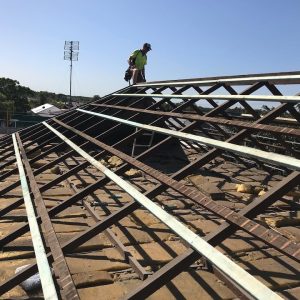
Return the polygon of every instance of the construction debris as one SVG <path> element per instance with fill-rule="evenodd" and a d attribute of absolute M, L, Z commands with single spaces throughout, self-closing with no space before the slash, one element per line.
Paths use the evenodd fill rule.
<path fill-rule="evenodd" d="M 139 177 L 143 175 L 143 172 L 140 170 L 135 169 L 131 168 L 131 169 L 125 172 L 125 175 L 132 178 L 137 177 Z"/>
<path fill-rule="evenodd" d="M 300 213 L 298 210 L 297 212 L 285 213 L 277 213 L 276 215 L 272 216 L 267 216 L 263 215 L 260 217 L 262 221 L 264 221 L 268 226 L 275 227 L 297 226 L 300 225 Z"/>
<path fill-rule="evenodd" d="M 201 175 L 194 175 L 188 177 L 189 181 L 198 189 L 206 195 L 210 196 L 213 200 L 220 200 L 224 199 L 225 195 L 217 186 L 216 184 L 211 182 L 203 176 Z"/>
<path fill-rule="evenodd" d="M 113 167 L 117 167 L 121 165 L 124 162 L 121 159 L 116 156 L 113 156 L 109 158 L 108 161 L 109 166 Z"/>

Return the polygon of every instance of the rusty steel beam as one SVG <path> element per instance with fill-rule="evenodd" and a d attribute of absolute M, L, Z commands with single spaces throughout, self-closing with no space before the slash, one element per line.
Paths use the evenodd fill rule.
<path fill-rule="evenodd" d="M 210 262 L 223 272 L 238 286 L 242 288 L 246 292 L 260 299 L 269 299 L 269 297 L 276 299 L 281 299 L 277 295 L 229 259 L 211 246 L 176 219 L 166 212 L 159 206 L 153 203 L 149 198 L 144 195 L 102 164 L 94 159 L 86 152 L 69 140 L 57 130 L 45 122 L 42 123 L 57 135 L 80 155 L 111 180 L 114 182 L 133 198 L 137 202 L 142 205 L 169 227 L 173 231 L 183 239 L 198 252 L 208 258 Z M 84 234 L 85 238 L 91 238 L 90 233 L 85 232 Z M 83 235 L 80 239 L 84 239 Z M 76 244 L 72 246 L 76 248 Z"/>
<path fill-rule="evenodd" d="M 244 217 L 225 206 L 219 204 L 195 189 L 188 187 L 181 183 L 180 183 L 166 175 L 131 157 L 114 148 L 107 145 L 73 128 L 54 118 L 53 120 L 63 127 L 75 133 L 85 139 L 98 146 L 99 148 L 117 156 L 131 165 L 139 169 L 158 180 L 168 188 L 174 189 L 176 191 L 204 207 L 229 222 L 237 225 L 248 233 L 254 236 L 273 247 L 284 254 L 300 262 L 300 244 L 293 243 L 275 231 L 269 228 L 267 228 L 249 219 Z"/>
<path fill-rule="evenodd" d="M 264 131 L 284 134 L 296 136 L 300 136 L 300 130 L 292 128 L 284 128 L 277 126 L 278 127 L 267 125 L 260 125 L 262 124 L 252 125 L 249 121 L 248 123 L 244 122 L 225 119 L 219 118 L 212 118 L 203 116 L 199 116 L 194 114 L 188 114 L 156 111 L 152 110 L 134 108 L 130 108 L 122 106 L 106 105 L 109 107 L 116 108 L 120 109 L 148 114 L 151 114 L 166 117 L 164 116 L 182 118 L 190 120 L 199 120 L 223 125 L 236 126 L 243 128 L 252 128 L 256 130 L 262 130 Z M 91 104 L 97 106 L 102 106 L 102 104 Z M 259 148 L 259 144 L 254 141 Z M 283 140 L 282 143 L 285 144 Z M 261 148 L 264 149 L 266 148 Z"/>
<path fill-rule="evenodd" d="M 31 198 L 29 194 L 29 188 L 18 145 L 15 134 L 12 135 L 15 152 L 17 163 L 17 167 L 19 172 L 19 176 L 21 180 L 21 185 L 28 222 L 30 230 L 30 234 L 32 238 L 32 242 L 35 256 L 39 273 L 42 290 L 45 299 L 50 300 L 54 300 L 58 299 L 57 293 L 53 279 L 50 265 L 46 256 L 46 251 L 36 217 L 34 206 Z"/>
<path fill-rule="evenodd" d="M 70 205 L 77 202 L 78 200 L 87 195 L 91 192 L 97 189 L 97 184 L 107 182 L 107 179 L 100 179 L 96 183 L 91 185 L 86 188 L 81 192 L 67 200 L 55 207 L 48 212 L 53 216 L 57 214 L 62 211 Z M 44 186 L 40 187 L 41 191 L 44 191 L 50 188 L 62 180 L 69 177 L 89 165 L 86 161 L 80 165 L 74 168 L 68 172 L 55 179 Z M 15 231 L 7 236 L 2 238 L 0 241 L 0 247 L 1 247 L 10 242 L 19 236 L 27 232 L 29 228 L 27 224 L 25 224 Z M 138 156 L 137 159 L 148 155 L 157 148 L 161 145 L 169 140 L 167 137 L 166 139 L 146 151 Z M 3 210 L 6 213 L 17 206 L 23 203 L 23 199 L 20 199 Z M 114 147 L 123 143 L 137 135 L 136 133 L 120 141 L 115 144 Z M 125 171 L 129 169 L 129 166 L 121 166 L 116 172 L 117 174 Z M 104 153 L 98 153 L 95 158 L 100 157 Z M 73 153 L 70 150 L 69 154 Z"/>
<path fill-rule="evenodd" d="M 33 140 L 28 144 L 27 143 L 26 148 L 32 145 L 40 140 L 43 141 L 42 143 L 33 149 L 28 152 L 28 154 L 34 153 L 35 151 L 40 149 L 45 145 L 49 144 L 51 141 L 56 139 L 56 137 L 50 138 L 46 138 L 50 133 L 42 125 L 42 130 L 36 131 L 38 132 L 31 134 L 33 133 L 29 131 L 29 135 L 30 134 L 28 138 L 23 140 L 25 141 L 29 139 Z M 76 121 L 77 123 L 75 124 L 80 125 L 80 124 L 77 119 L 81 116 L 74 110 L 70 113 L 61 115 L 62 120 L 64 120 L 69 117 L 72 116 L 71 121 Z M 0 180 L 4 180 L 7 177 L 15 173 L 17 171 L 13 170 L 12 170 L 0 176 Z M 0 169 L 4 168 L 15 162 L 15 158 L 11 160 L 6 162 L 5 163 L 0 165 Z M 11 145 L 10 144 L 9 149 L 10 153 L 9 153 L 2 157 L 3 160 L 9 157 L 13 154 L 13 146 Z M 42 154 L 36 157 L 32 160 L 32 162 L 44 157 L 45 153 L 42 153 Z M 91 116 L 90 118 L 82 120 L 82 122 L 80 123 L 84 123 L 88 120 L 93 118 Z M 34 126 L 34 130 L 36 126 L 37 128 L 41 126 L 40 124 Z M 40 138 L 35 139 L 36 134 L 41 136 L 38 137 Z M 74 118 L 73 114 L 77 114 L 78 116 Z M 45 131 L 46 133 L 44 134 L 40 135 L 40 133 Z M 23 134 L 22 137 L 23 139 Z"/>
<path fill-rule="evenodd" d="M 82 191 L 73 197 L 63 202 L 49 211 L 50 216 L 54 216 L 69 206 L 76 202 L 90 193 L 97 189 L 97 184 L 99 185 L 100 183 L 105 184 L 108 180 L 105 178 L 97 181 L 96 183 L 89 186 Z M 41 187 L 41 191 L 45 191 L 58 183 L 63 180 L 67 178 L 89 165 L 87 162 L 83 162 L 78 166 L 58 177 L 52 181 Z M 7 236 L 2 238 L 0 241 L 0 247 L 2 247 L 16 238 L 25 233 L 29 230 L 28 224 L 25 224 Z M 163 140 L 149 149 L 137 156 L 136 159 L 144 158 L 150 155 L 154 151 L 162 145 L 170 140 L 170 137 Z M 2 214 L 0 210 L 0 216 L 4 214 L 24 203 L 22 198 L 13 203 L 7 207 L 2 210 Z M 113 147 L 123 144 L 137 135 L 139 134 L 135 133 L 131 135 L 116 143 Z M 116 171 L 117 174 L 127 171 L 130 167 L 125 165 L 120 167 Z M 96 159 L 101 156 L 104 152 L 104 151 L 95 156 Z M 180 131 L 187 129 L 186 130 L 192 127 L 192 125 L 188 125 L 188 126 Z M 72 151 L 67 153 L 71 156 Z M 56 164 L 59 161 L 55 160 Z M 35 171 L 38 172 L 41 168 Z M 35 176 L 37 174 L 34 172 Z M 108 130 L 106 133 L 110 131 Z"/>
<path fill-rule="evenodd" d="M 124 245 L 117 237 L 113 232 L 111 229 L 106 229 L 104 232 L 113 245 L 115 246 L 118 251 L 123 257 L 127 263 L 129 263 L 133 270 L 137 273 L 141 280 L 145 280 L 151 273 L 147 272 L 141 265 L 137 260 L 137 259 L 133 257 L 129 250 Z M 90 205 L 85 201 L 83 202 L 84 206 L 96 222 L 102 221 L 101 220 L 95 213 L 92 209 Z"/>
<path fill-rule="evenodd" d="M 129 126 L 142 129 L 153 132 L 171 136 L 182 140 L 195 142 L 226 151 L 231 152 L 235 154 L 261 160 L 261 161 L 269 163 L 273 165 L 277 165 L 289 168 L 293 170 L 300 170 L 300 160 L 293 157 L 275 153 L 271 153 L 266 151 L 251 148 L 247 146 L 243 146 L 238 144 L 231 143 L 204 137 L 193 134 L 187 133 L 182 133 L 175 130 L 167 129 L 160 127 L 145 124 L 127 120 L 99 113 L 78 109 L 80 111 L 87 114 L 90 114 L 119 123 L 125 124 Z"/>
<path fill-rule="evenodd" d="M 75 203 L 95 190 L 98 189 L 101 183 L 104 184 L 109 181 L 107 178 L 103 178 L 90 185 L 84 189 L 76 195 L 68 199 L 51 209 L 49 212 L 50 217 L 54 216 L 68 207 L 74 203 Z M 26 276 L 24 279 L 24 274 L 27 276 L 31 276 L 36 270 L 35 266 L 31 267 L 33 268 L 29 267 L 23 272 L 18 276 L 13 277 L 11 280 L 7 280 L 0 288 L 0 292 L 9 290 L 13 286 L 21 281 L 27 278 Z M 28 224 L 25 224 L 15 231 L 9 235 L 3 238 L 0 242 L 0 247 L 8 243 L 29 230 Z M 154 197 L 164 190 L 160 184 L 159 186 L 153 189 L 146 194 L 150 197 Z M 166 138 L 165 140 L 154 146 L 143 153 L 136 158 L 145 156 L 165 142 L 166 142 L 170 139 Z M 121 173 L 130 168 L 126 165 L 118 168 L 116 173 Z M 129 205 L 130 212 L 134 211 L 138 207 L 136 202 L 134 202 Z M 79 236 L 79 239 L 75 241 L 79 246 L 82 240 Z M 127 139 L 124 139 L 118 143 L 123 142 Z M 71 250 L 74 245 L 72 243 Z M 37 219 L 40 221 L 40 218 Z"/>
<path fill-rule="evenodd" d="M 210 117 L 195 115 L 196 114 L 183 113 L 165 112 L 153 110 L 143 109 L 128 107 L 111 105 L 97 104 L 90 104 L 94 106 L 115 108 L 126 111 L 138 112 L 144 114 L 149 114 L 163 117 L 168 118 L 166 117 L 171 117 L 185 119 L 193 121 L 198 121 L 217 124 L 220 125 L 224 125 L 232 127 L 236 127 L 244 129 L 250 129 L 256 131 L 271 132 L 275 134 L 284 134 L 297 137 L 300 137 L 300 129 L 296 128 L 284 127 L 277 126 L 264 124 L 253 124 L 253 122 L 249 122 L 233 120 L 217 117 Z"/>
<path fill-rule="evenodd" d="M 63 142 L 58 145 L 55 145 L 51 148 L 30 160 L 31 164 L 32 163 L 46 156 L 46 155 L 58 150 L 64 144 Z M 0 191 L 1 194 L 7 193 L 10 190 L 18 186 L 20 182 L 16 182 L 10 186 Z M 0 181 L 16 173 L 15 169 L 12 170 L 7 172 L 1 175 L 0 176 Z M 37 150 L 41 148 L 53 139 L 57 138 L 55 137 L 54 137 L 43 143 L 34 149 L 31 150 L 27 153 L 30 154 Z M 10 160 L 10 161 L 5 163 L 5 165 L 1 166 L 0 169 L 5 167 L 15 162 L 15 159 Z M 95 124 L 85 130 L 86 132 L 99 124 L 96 121 Z M 82 122 L 83 124 L 87 121 L 86 117 Z M 40 172 L 46 168 L 42 167 L 41 167 Z M 51 162 L 45 167 L 49 166 L 51 166 Z M 92 119 L 92 117 L 91 117 L 87 119 Z M 60 161 L 56 161 L 56 164 L 58 162 Z M 76 125 L 80 125 L 80 123 L 78 124 Z M 45 134 L 48 135 L 49 133 Z M 101 121 L 98 122 L 101 123 Z"/>
<path fill-rule="evenodd" d="M 205 156 L 201 156 L 203 157 L 199 160 L 194 163 L 196 164 L 191 164 L 185 168 L 175 174 L 174 175 L 178 178 L 182 177 L 184 174 L 184 172 L 188 172 L 188 170 L 191 170 L 197 166 L 202 165 L 205 160 Z M 258 120 L 259 124 L 257 125 L 261 125 L 261 122 L 265 124 L 271 120 L 274 120 L 274 116 L 280 111 L 282 112 L 288 108 L 291 110 L 291 106 L 289 107 L 286 105 L 282 105 L 282 107 L 276 111 L 276 110 L 272 111 L 272 114 L 269 114 L 269 116 L 265 118 L 262 118 Z M 224 116 L 225 115 L 226 105 L 216 106 L 212 105 L 215 107 L 212 112 L 211 116 L 216 115 L 221 112 Z M 237 140 L 241 139 L 244 136 L 250 132 L 255 131 L 255 130 L 250 127 L 248 128 L 247 126 L 246 130 L 243 130 L 233 137 Z M 166 189 L 166 185 L 162 184 L 161 184 L 156 187 L 154 194 L 158 193 Z M 206 158 L 207 160 L 210 156 L 210 158 L 214 158 L 218 155 L 220 155 L 220 152 L 213 150 L 212 150 Z M 73 123 L 76 127 L 78 127 L 77 126 L 76 122 L 72 122 L 72 117 L 71 119 L 70 114 L 65 114 L 70 117 L 66 117 L 66 121 L 69 125 Z M 108 103 L 112 103 L 116 100 L 112 97 L 108 97 L 106 101 L 104 101 Z M 236 101 L 228 101 L 227 103 L 227 107 L 228 107 L 232 106 L 235 102 Z M 132 139 L 132 135 L 131 134 L 131 138 L 127 138 L 123 139 L 123 143 L 127 143 Z M 148 150 L 143 153 L 144 157 L 147 156 L 147 153 L 151 153 L 151 149 Z M 77 115 L 79 120 L 83 120 L 83 117 L 79 115 Z M 106 182 L 104 179 L 99 181 L 102 184 Z M 177 92 L 177 90 L 176 89 L 171 87 L 171 90 Z M 207 114 L 203 117 L 211 117 L 209 116 L 211 115 Z M 266 202 L 265 202 L 267 208 L 270 204 Z M 168 88 L 169 87 L 165 86 L 161 90 Z M 58 180 L 59 180 L 63 179 L 60 176 Z M 135 116 L 136 115 L 141 112 L 136 112 Z M 192 103 L 192 101 L 188 101 L 186 102 Z M 122 140 L 121 142 L 116 144 L 122 144 Z M 167 137 L 164 141 L 168 140 L 168 138 Z M 162 104 L 165 101 L 161 101 Z M 114 128 L 118 128 L 115 125 Z M 192 129 L 192 126 L 188 127 Z M 71 150 L 69 154 L 72 154 Z M 124 166 L 125 170 L 127 166 Z M 259 208 L 260 211 L 263 208 Z M 169 281 L 171 277 L 168 277 Z M 231 225 L 234 223 L 230 223 Z M 157 118 L 160 119 L 160 117 Z M 239 228 L 238 225 L 237 228 Z M 149 89 L 151 88 L 150 86 Z M 100 102 L 102 101 L 97 101 Z"/>
<path fill-rule="evenodd" d="M 124 245 L 117 237 L 113 232 L 112 230 L 108 228 L 108 229 L 104 230 L 104 232 L 112 244 L 116 247 L 117 251 L 121 254 L 124 260 L 128 263 L 129 263 L 132 268 L 138 275 L 141 280 L 145 280 L 151 273 L 147 272 L 141 265 L 136 258 L 134 258 L 128 249 Z M 86 201 L 83 201 L 83 205 L 85 208 L 89 213 L 96 223 L 102 221 L 92 208 Z"/>
<path fill-rule="evenodd" d="M 150 277 L 137 289 L 128 295 L 127 299 L 137 299 L 140 297 L 145 297 L 149 295 L 179 274 L 181 270 L 188 266 L 200 257 L 196 255 L 195 251 L 191 249 L 188 252 L 177 258 L 177 260 L 161 268 L 157 273 Z M 264 203 L 253 207 L 252 212 L 256 214 L 260 213 L 280 197 L 295 186 L 299 180 L 299 176 L 298 172 L 295 172 L 289 176 L 283 184 L 265 199 Z M 171 177 L 179 179 L 184 177 L 194 168 L 198 168 L 204 165 L 220 154 L 220 150 L 213 149 L 198 159 L 190 165 L 185 167 Z M 281 113 L 287 109 L 289 105 L 287 104 L 283 104 L 260 119 L 255 122 L 255 124 L 264 123 L 274 119 Z M 228 101 L 211 111 L 205 116 L 213 116 L 219 113 L 223 109 L 225 109 L 235 103 Z M 249 133 L 249 130 L 244 129 L 228 140 L 231 141 L 235 141 L 239 140 Z M 225 229 L 220 231 L 219 235 L 221 241 L 234 232 L 234 229 L 227 236 Z M 261 87 L 263 83 L 258 83 L 251 87 L 252 92 L 257 88 Z"/>
<path fill-rule="evenodd" d="M 185 252 L 174 259 L 165 265 L 153 275 L 148 277 L 140 286 L 126 295 L 124 299 L 133 300 L 144 299 L 178 275 L 181 271 L 202 257 L 196 251 L 190 248 Z M 299 183 L 300 177 L 300 173 L 296 171 L 282 181 L 279 185 L 275 187 L 263 196 L 263 199 L 259 199 L 240 211 L 241 215 L 253 218 L 260 213 L 267 207 L 276 201 Z M 223 241 L 237 230 L 239 227 L 225 222 L 221 225 L 220 225 L 218 230 L 213 232 L 206 236 L 206 241 L 215 246 L 219 245 Z"/>
<path fill-rule="evenodd" d="M 18 133 L 16 133 L 16 137 L 17 141 L 23 160 L 23 161 L 30 185 L 34 197 L 34 201 L 39 215 L 41 219 L 41 223 L 43 230 L 44 235 L 52 254 L 55 263 L 53 266 L 55 273 L 59 278 L 59 282 L 61 287 L 63 291 L 63 298 L 68 299 L 80 299 L 78 294 L 63 253 L 61 249 L 60 244 L 58 240 L 47 210 L 42 196 L 39 188 L 37 184 L 32 170 L 28 161 L 27 156 Z"/>
<path fill-rule="evenodd" d="M 122 243 L 112 231 L 111 229 L 106 229 L 104 232 L 113 245 L 115 246 L 118 251 L 123 257 L 127 263 L 129 263 L 135 272 L 137 273 L 141 280 L 145 280 L 151 273 L 147 272 L 136 259 L 132 256 L 130 252 Z M 101 220 L 94 210 L 92 208 L 88 201 L 88 200 L 92 198 L 88 195 L 84 201 L 83 199 L 83 205 L 95 222 L 100 222 Z M 79 191 L 76 187 L 76 186 L 69 182 L 67 178 L 66 182 L 69 187 L 77 194 Z M 65 164 L 69 169 L 69 166 L 67 162 L 65 162 Z M 79 175 L 77 173 L 76 177 L 81 179 Z"/>
<path fill-rule="evenodd" d="M 230 101 L 226 103 L 215 109 L 207 114 L 208 116 L 212 115 L 216 115 L 220 111 L 225 109 L 234 104 L 234 103 L 230 102 Z M 263 86 L 263 83 L 258 83 L 248 88 L 243 92 L 241 93 L 244 94 L 251 93 Z M 218 84 L 213 87 L 207 90 L 205 93 L 211 92 L 215 90 L 221 86 Z M 188 104 L 193 102 L 193 100 L 191 100 L 187 102 L 175 109 L 179 110 L 183 108 Z M 286 109 L 285 105 L 281 109 L 277 109 L 274 111 L 277 111 L 277 115 Z M 130 136 L 127 138 L 125 138 L 118 143 L 119 144 L 124 144 L 124 142 L 128 142 L 127 141 Z M 187 125 L 186 129 L 194 127 L 193 126 L 193 124 L 188 126 Z M 121 125 L 119 124 L 112 127 L 115 129 L 119 126 Z M 148 152 L 150 153 L 151 151 L 147 151 L 146 150 L 145 154 L 146 156 Z M 137 114 L 129 118 L 130 119 L 137 115 Z M 137 134 L 133 134 L 131 136 L 133 137 Z M 168 137 L 165 141 L 166 141 L 170 140 L 169 139 Z M 155 125 L 155 122 L 151 123 Z M 267 118 L 268 116 L 264 117 Z M 157 121 L 160 120 L 159 118 Z M 110 130 L 106 131 L 109 132 Z"/>
<path fill-rule="evenodd" d="M 59 213 L 63 211 L 67 208 L 73 204 L 74 204 L 91 193 L 99 188 L 99 183 L 103 183 L 103 179 L 98 179 L 95 183 L 88 186 L 81 191 L 77 194 L 62 202 L 56 206 L 50 209 L 48 213 L 49 213 L 50 218 L 52 218 Z M 0 240 L 0 248 L 12 241 L 29 230 L 28 224 L 24 224 L 14 231 Z M 40 223 L 40 217 L 37 217 L 37 219 Z M 40 190 L 42 191 L 42 187 Z"/>
<path fill-rule="evenodd" d="M 196 254 L 194 250 L 191 249 L 179 257 L 175 261 L 168 264 L 161 268 L 157 273 L 150 277 L 138 288 L 127 296 L 127 299 L 139 299 L 139 297 L 145 297 L 149 295 L 179 274 L 181 270 L 187 267 L 200 257 Z M 299 181 L 299 172 L 294 172 L 278 187 L 264 199 L 264 204 L 261 203 L 251 208 L 249 217 L 254 217 L 250 214 L 256 215 L 260 213 L 280 197 L 293 188 Z M 190 165 L 185 167 L 171 177 L 179 179 L 185 177 L 193 168 L 200 167 L 204 165 L 220 154 L 220 150 L 213 149 L 198 159 Z M 274 119 L 281 113 L 287 109 L 288 104 L 283 104 L 255 122 L 256 123 L 264 123 Z M 220 242 L 232 234 L 235 230 L 231 226 L 231 230 L 228 230 L 229 226 L 225 225 L 224 230 L 220 230 L 218 235 L 219 239 L 216 243 Z M 209 116 L 215 115 L 224 108 L 228 108 L 229 105 L 232 105 L 228 101 L 207 114 Z M 236 141 L 242 138 L 247 134 L 249 134 L 249 130 L 244 129 L 228 140 Z M 261 82 L 251 87 L 253 88 L 261 86 Z M 210 240 L 214 241 L 213 236 Z M 245 211 L 246 216 L 247 211 Z"/>
<path fill-rule="evenodd" d="M 132 212 L 139 207 L 139 203 L 133 201 L 123 206 L 120 210 L 119 210 L 106 217 L 105 219 L 97 223 L 89 229 L 75 237 L 61 246 L 64 254 L 74 252 L 75 249 L 95 236 L 114 224 L 115 222 L 120 220 Z M 29 277 L 33 275 L 37 272 L 37 264 L 33 263 L 12 277 L 3 282 L 0 286 L 0 295 L 5 293 Z M 49 261 L 51 262 L 54 260 L 50 252 L 47 256 Z"/>

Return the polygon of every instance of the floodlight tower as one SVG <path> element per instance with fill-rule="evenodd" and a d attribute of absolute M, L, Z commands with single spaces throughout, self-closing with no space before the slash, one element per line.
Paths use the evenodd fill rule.
<path fill-rule="evenodd" d="M 72 102 L 71 98 L 72 90 L 72 61 L 78 61 L 79 41 L 65 41 L 64 50 L 64 60 L 70 60 L 70 91 L 68 107 L 71 108 Z"/>

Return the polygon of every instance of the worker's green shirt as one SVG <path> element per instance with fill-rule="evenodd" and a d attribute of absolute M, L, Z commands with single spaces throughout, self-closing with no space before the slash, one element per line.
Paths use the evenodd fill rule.
<path fill-rule="evenodd" d="M 144 67 L 147 63 L 147 55 L 145 54 L 143 55 L 141 51 L 142 50 L 135 50 L 131 55 L 130 57 L 135 58 L 135 64 L 136 68 L 140 70 L 144 69 Z"/>

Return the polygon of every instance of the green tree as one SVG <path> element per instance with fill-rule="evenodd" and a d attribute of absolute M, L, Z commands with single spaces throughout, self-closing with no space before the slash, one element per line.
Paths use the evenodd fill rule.
<path fill-rule="evenodd" d="M 28 98 L 30 96 L 32 96 L 36 93 L 30 89 L 26 87 L 20 85 L 18 81 L 7 78 L 0 78 L 0 91 L 2 99 L 6 102 L 12 102 L 13 109 L 17 112 L 25 112 L 29 110 L 30 108 Z M 5 104 L 6 111 L 8 109 L 7 104 Z"/>
<path fill-rule="evenodd" d="M 40 92 L 39 93 L 39 104 L 42 105 L 46 103 L 47 103 L 48 99 L 48 94 L 50 93 L 42 91 Z"/>

